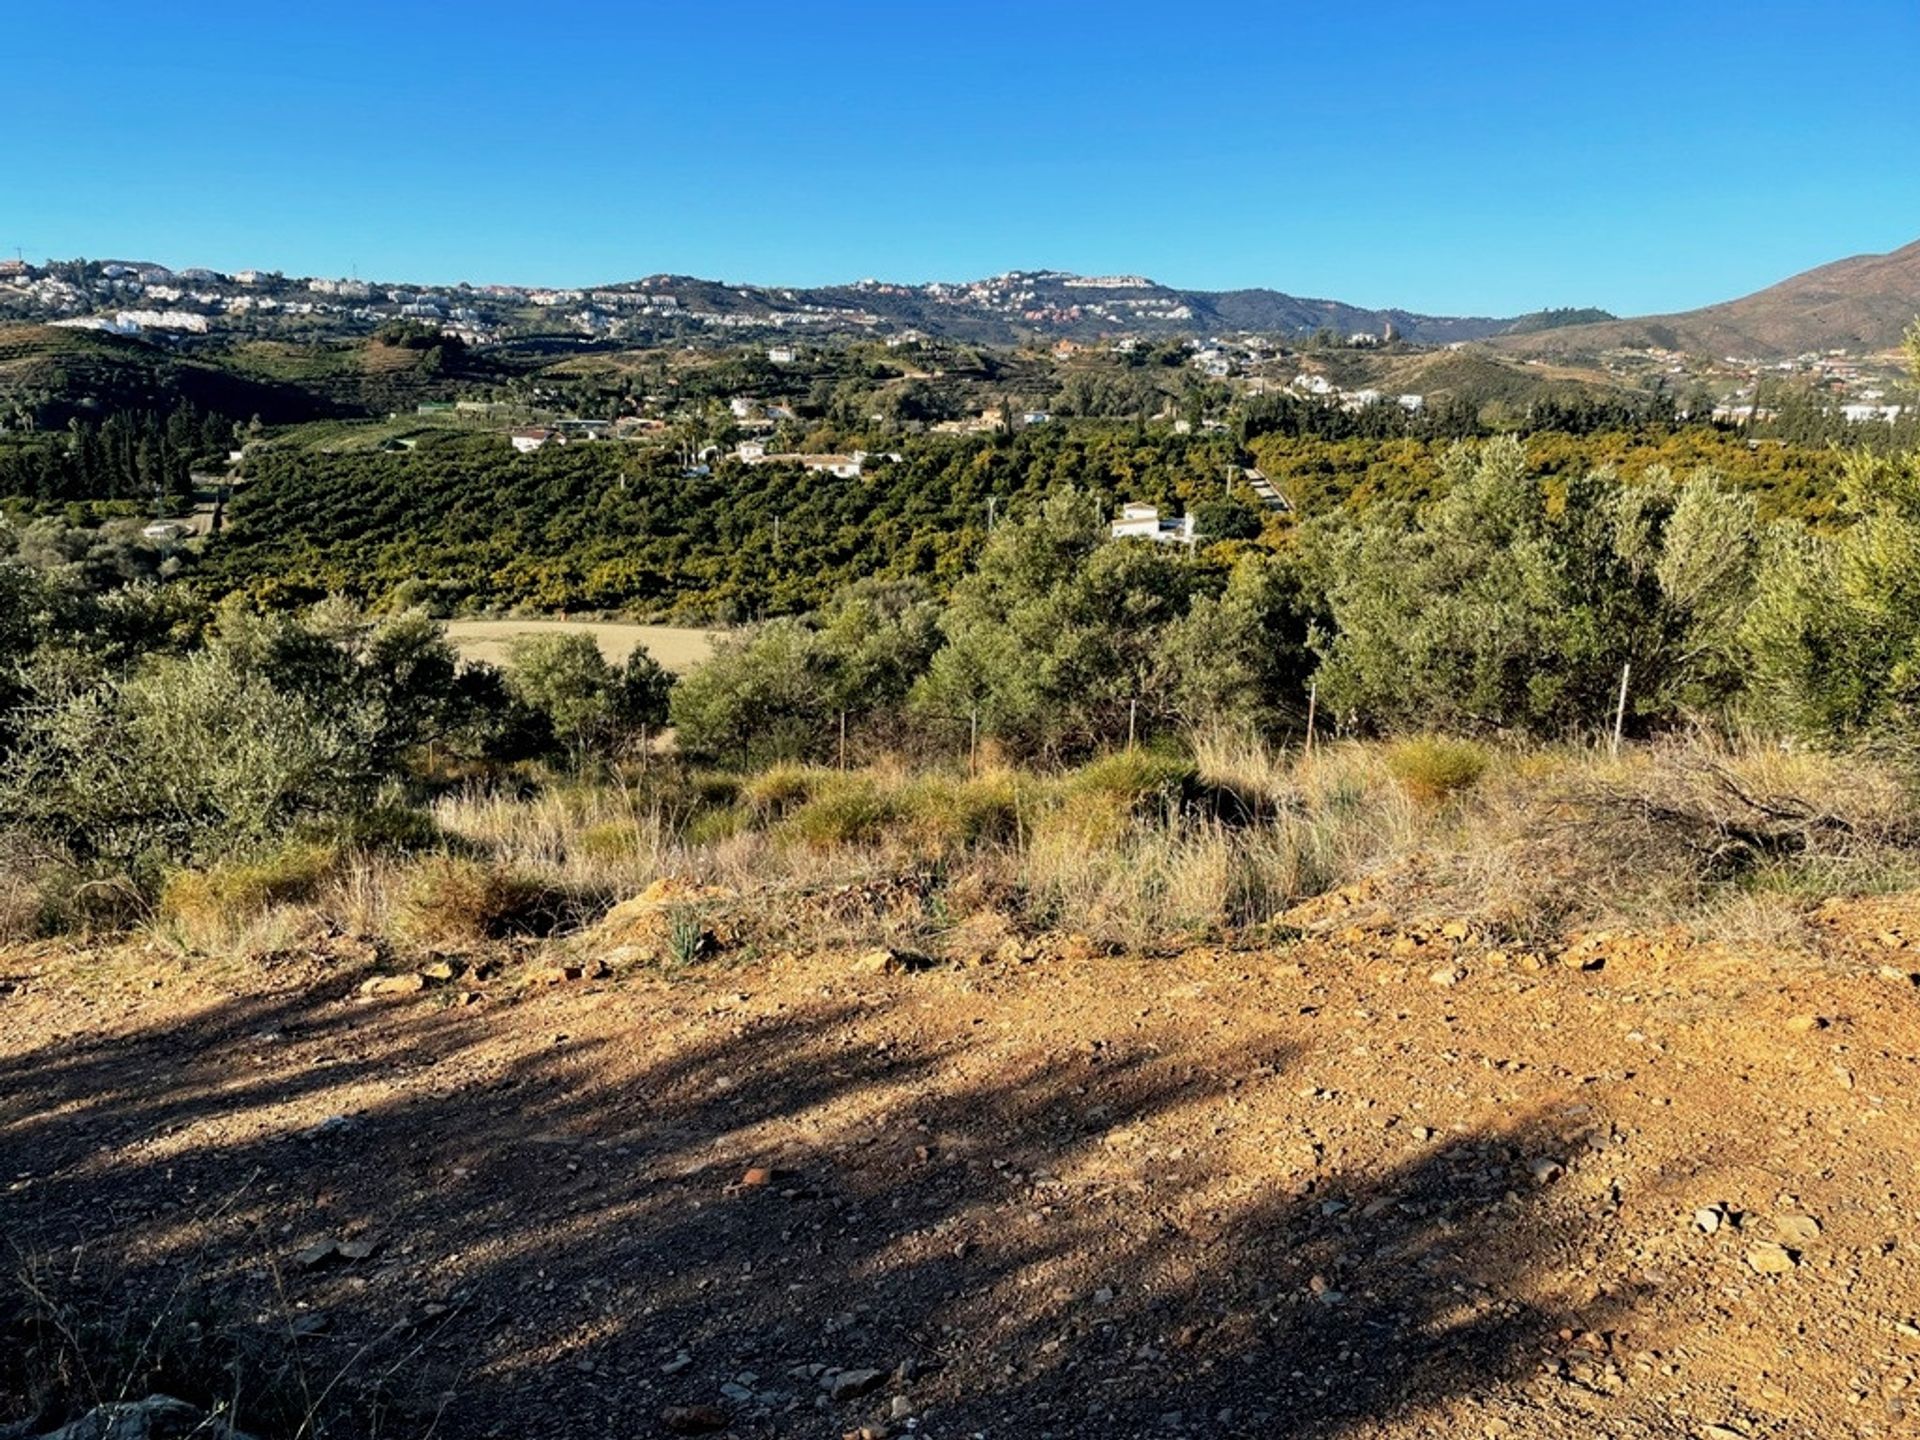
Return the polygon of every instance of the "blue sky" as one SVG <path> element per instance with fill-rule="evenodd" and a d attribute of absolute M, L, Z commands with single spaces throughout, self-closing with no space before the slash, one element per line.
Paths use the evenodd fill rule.
<path fill-rule="evenodd" d="M 1444 313 L 1510 313 L 1555 304 L 1598 304 L 1625 314 L 1686 307 L 1746 292 L 1815 263 L 1920 239 L 1920 2 L 1546 3 L 1007 3 L 494 3 L 59 3 L 7 7 L 0 132 L 12 138 L 0 186 L 0 250 L 392 278 L 577 284 L 667 271 L 772 283 L 970 278 L 1015 267 L 1139 273 L 1193 288 L 1252 286 Z"/>

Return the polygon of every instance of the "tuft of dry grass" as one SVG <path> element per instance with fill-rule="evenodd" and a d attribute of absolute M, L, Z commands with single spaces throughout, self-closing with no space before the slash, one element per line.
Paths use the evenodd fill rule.
<path fill-rule="evenodd" d="M 410 944 L 434 947 L 463 947 L 514 934 L 550 934 L 578 918 L 565 891 L 503 866 L 466 857 L 443 855 L 423 858 L 400 871 L 400 890 L 391 915 L 394 932 Z"/>
<path fill-rule="evenodd" d="M 175 871 L 166 881 L 159 900 L 158 919 L 174 938 L 193 950 L 260 948 L 242 940 L 266 923 L 283 932 L 286 911 L 312 902 L 341 866 L 342 854 L 334 845 L 296 843 L 255 858 L 222 862 L 204 869 Z"/>
<path fill-rule="evenodd" d="M 1473 787 L 1487 771 L 1491 759 L 1484 747 L 1469 741 L 1430 735 L 1403 740 L 1390 745 L 1384 754 L 1387 768 L 1417 802 L 1440 806 Z"/>

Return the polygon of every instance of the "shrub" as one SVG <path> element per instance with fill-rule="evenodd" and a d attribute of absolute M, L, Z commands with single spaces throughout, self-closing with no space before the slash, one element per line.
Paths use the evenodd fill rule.
<path fill-rule="evenodd" d="M 740 805 L 724 805 L 699 812 L 688 822 L 685 833 L 687 842 L 694 845 L 707 845 L 730 839 L 751 829 L 754 817 L 750 811 Z"/>
<path fill-rule="evenodd" d="M 1629 487 L 1605 469 L 1546 483 L 1530 472 L 1520 441 L 1502 436 L 1475 449 L 1457 446 L 1443 468 L 1444 496 L 1422 514 L 1389 508 L 1326 545 L 1332 632 L 1318 641 L 1325 658 L 1318 681 L 1326 714 L 1379 732 L 1436 725 L 1458 730 L 1505 729 L 1550 736 L 1598 726 L 1611 715 L 1624 663 L 1633 666 L 1628 716 L 1637 729 L 1671 721 L 1687 706 L 1720 704 L 1739 681 L 1731 658 L 1736 618 L 1750 592 L 1757 533 L 1752 504 L 1705 473 L 1680 484 L 1662 473 Z"/>
<path fill-rule="evenodd" d="M 579 831 L 573 842 L 580 854 L 597 861 L 621 861 L 634 859 L 643 852 L 645 836 L 639 826 L 631 821 L 603 821 L 587 825 Z"/>
<path fill-rule="evenodd" d="M 338 821 L 364 810 L 377 789 L 381 760 L 360 734 L 324 719 L 300 696 L 281 692 L 226 654 L 202 654 L 183 659 L 158 658 L 124 680 L 52 685 L 30 703 L 16 747 L 0 761 L 0 809 L 25 830 L 65 845 L 79 863 L 99 862 L 146 885 L 156 885 L 168 864 L 211 862 L 277 842 L 299 823 Z"/>
<path fill-rule="evenodd" d="M 405 940 L 422 945 L 465 945 L 516 933 L 541 934 L 555 930 L 569 915 L 568 897 L 540 883 L 472 858 L 438 855 L 418 861 L 405 876 L 395 915 L 395 926 Z"/>
<path fill-rule="evenodd" d="M 917 848 L 934 855 L 951 854 L 983 846 L 1008 844 L 1017 838 L 1022 827 L 1020 786 L 1013 775 L 1001 772 L 970 779 L 955 779 L 939 776 L 925 777 L 904 788 L 897 800 L 905 814 L 905 824 Z"/>
<path fill-rule="evenodd" d="M 1387 750 L 1386 762 L 1390 771 L 1413 799 L 1430 804 L 1441 804 L 1475 785 L 1486 771 L 1490 760 L 1484 748 L 1471 742 L 1434 736 L 1424 736 L 1398 742 Z"/>
<path fill-rule="evenodd" d="M 791 764 L 779 764 L 751 777 L 739 786 L 739 799 L 766 820 L 777 821 L 807 801 L 813 789 L 815 773 L 802 766 Z"/>
<path fill-rule="evenodd" d="M 165 882 L 158 905 L 161 918 L 177 927 L 187 939 L 203 945 L 233 932 L 277 905 L 310 901 L 339 868 L 340 852 L 330 845 L 294 844 L 252 859 L 221 861 L 205 869 L 175 871 Z"/>
<path fill-rule="evenodd" d="M 1860 456 L 1847 463 L 1840 515 L 1851 523 L 1836 534 L 1821 536 L 1784 528 L 1771 537 L 1754 601 L 1744 618 L 1744 638 L 1751 658 L 1754 704 L 1767 719 L 1806 737 L 1845 742 L 1890 738 L 1909 742 L 1920 730 L 1920 457 L 1894 459 Z"/>
<path fill-rule="evenodd" d="M 784 822 L 786 830 L 813 850 L 826 850 L 845 845 L 876 843 L 900 816 L 900 806 L 869 777 L 837 777 L 830 783 L 816 787 L 815 793 Z"/>
<path fill-rule="evenodd" d="M 1069 795 L 1099 797 L 1131 811 L 1150 813 L 1179 806 L 1191 793 L 1197 780 L 1197 767 L 1184 757 L 1140 749 L 1114 752 L 1092 761 L 1072 773 L 1065 783 Z"/>

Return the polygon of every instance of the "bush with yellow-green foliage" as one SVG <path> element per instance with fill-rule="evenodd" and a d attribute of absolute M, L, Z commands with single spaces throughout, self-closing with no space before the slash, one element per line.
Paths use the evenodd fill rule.
<path fill-rule="evenodd" d="M 1395 742 L 1385 753 L 1387 767 L 1412 798 L 1423 803 L 1442 804 L 1474 786 L 1485 773 L 1491 760 L 1486 748 L 1473 742 L 1428 735 Z"/>
<path fill-rule="evenodd" d="M 339 873 L 343 857 L 337 847 L 327 844 L 295 843 L 250 858 L 223 860 L 205 868 L 174 871 L 165 882 L 159 898 L 158 917 L 190 945 L 206 949 L 225 943 L 276 908 L 313 902 L 324 885 Z"/>
<path fill-rule="evenodd" d="M 783 831 L 815 851 L 878 843 L 905 813 L 896 793 L 869 775 L 835 775 L 811 786 L 809 796 L 781 822 Z"/>

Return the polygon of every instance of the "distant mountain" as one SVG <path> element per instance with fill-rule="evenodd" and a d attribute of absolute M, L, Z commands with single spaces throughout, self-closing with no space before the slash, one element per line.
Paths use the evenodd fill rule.
<path fill-rule="evenodd" d="M 148 261 L 68 261 L 38 266 L 0 265 L 0 319 L 111 326 L 130 334 L 158 328 L 194 334 L 363 333 L 395 317 L 442 324 L 473 344 L 548 337 L 645 343 L 677 342 L 702 333 L 733 340 L 794 336 L 917 334 L 967 343 L 1005 344 L 1114 336 L 1189 338 L 1246 331 L 1286 339 L 1329 328 L 1344 338 L 1359 333 L 1436 344 L 1484 338 L 1507 331 L 1514 322 L 1499 318 L 1432 316 L 1397 308 L 1377 309 L 1261 288 L 1218 292 L 1176 289 L 1138 275 L 1087 277 L 1059 271 L 1014 271 L 981 280 L 911 284 L 874 281 L 810 288 L 728 283 L 668 274 L 600 286 L 544 287 L 339 280 L 246 270 L 229 275 L 200 268 L 175 270 Z"/>
<path fill-rule="evenodd" d="M 1298 337 L 1329 327 L 1343 336 L 1363 332 L 1431 343 L 1477 339 L 1503 332 L 1511 322 L 1498 318 L 1430 316 L 1396 308 L 1374 309 L 1332 300 L 1303 298 L 1264 288 L 1218 292 L 1176 289 L 1140 276 L 1087 277 L 1059 271 L 1016 271 L 976 281 L 911 284 L 867 280 L 848 285 L 796 289 L 753 285 L 732 285 L 681 276 L 656 276 L 607 289 L 673 292 L 682 309 L 727 314 L 735 325 L 756 314 L 775 324 L 801 317 L 843 317 L 887 333 L 915 330 L 933 337 L 980 343 L 1012 343 L 1037 336 L 1084 339 L 1116 334 L 1191 336 L 1243 331 Z"/>
<path fill-rule="evenodd" d="M 1812 269 L 1748 296 L 1688 312 L 1565 327 L 1499 341 L 1502 346 L 1535 356 L 1582 356 L 1613 348 L 1661 348 L 1714 357 L 1774 358 L 1835 349 L 1861 353 L 1883 350 L 1898 344 L 1903 331 L 1920 311 L 1920 240 L 1888 254 L 1857 256 Z"/>

